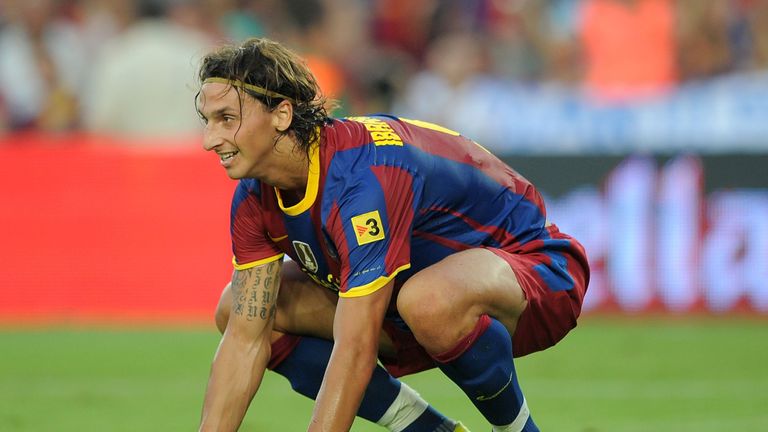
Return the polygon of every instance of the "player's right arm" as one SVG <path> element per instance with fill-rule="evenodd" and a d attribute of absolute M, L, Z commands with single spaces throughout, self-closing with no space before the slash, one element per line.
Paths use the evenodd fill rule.
<path fill-rule="evenodd" d="M 251 401 L 259 387 L 271 354 L 270 337 L 276 310 L 276 301 L 280 280 L 281 260 L 274 260 L 267 263 L 240 270 L 235 270 L 232 282 L 232 305 L 228 324 L 215 355 L 205 396 L 201 422 L 199 431 L 236 431 L 240 425 Z"/>

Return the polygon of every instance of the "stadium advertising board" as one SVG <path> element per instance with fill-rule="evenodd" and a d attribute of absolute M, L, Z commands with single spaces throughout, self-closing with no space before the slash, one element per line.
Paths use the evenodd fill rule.
<path fill-rule="evenodd" d="M 222 174 L 217 164 L 195 146 L 158 151 L 150 146 L 84 145 L 82 140 L 56 140 L 0 145 L 0 240 L 0 322 L 107 319 L 111 320 L 210 321 L 219 293 L 232 272 L 227 223 L 233 183 Z M 755 313 L 768 314 L 768 217 L 768 155 L 743 155 L 678 156 L 661 158 L 615 156 L 509 157 L 510 165 L 537 184 L 545 196 L 551 220 L 583 242 L 591 259 L 592 278 L 585 306 L 586 311 Z"/>
<path fill-rule="evenodd" d="M 661 158 L 641 157 L 613 157 L 511 158 L 507 161 L 541 187 L 547 203 L 550 219 L 583 242 L 591 260 L 592 276 L 584 310 L 615 309 L 626 311 L 666 310 L 673 311 L 743 311 L 768 312 L 768 239 L 768 156 L 682 156 Z"/>

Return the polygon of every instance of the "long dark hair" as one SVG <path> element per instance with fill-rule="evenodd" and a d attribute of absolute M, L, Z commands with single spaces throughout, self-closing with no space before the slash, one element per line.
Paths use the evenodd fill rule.
<path fill-rule="evenodd" d="M 319 138 L 319 127 L 329 121 L 327 112 L 324 106 L 326 102 L 312 73 L 299 56 L 279 43 L 265 38 L 251 38 L 237 45 L 226 45 L 210 53 L 203 57 L 198 76 L 200 85 L 208 78 L 223 78 L 229 80 L 235 89 L 243 92 L 264 103 L 269 111 L 274 110 L 282 100 L 289 100 L 293 105 L 293 118 L 290 126 L 283 134 L 292 133 L 299 147 L 308 154 L 311 143 Z M 258 86 L 274 94 L 271 96 L 261 94 L 236 84 L 238 82 Z M 286 97 L 285 98 L 274 96 L 275 93 Z"/>

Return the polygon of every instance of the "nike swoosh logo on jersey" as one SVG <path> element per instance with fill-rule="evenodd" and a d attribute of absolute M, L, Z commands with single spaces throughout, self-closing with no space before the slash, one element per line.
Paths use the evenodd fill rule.
<path fill-rule="evenodd" d="M 277 237 L 271 237 L 273 236 L 269 233 L 268 232 L 268 236 L 272 242 L 278 242 L 287 238 L 288 236 L 289 235 L 285 235 Z"/>

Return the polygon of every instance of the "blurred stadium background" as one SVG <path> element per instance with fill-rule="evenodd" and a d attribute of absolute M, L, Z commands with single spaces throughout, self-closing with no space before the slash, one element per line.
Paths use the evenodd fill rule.
<path fill-rule="evenodd" d="M 216 300 L 231 271 L 228 238 L 228 205 L 233 186 L 212 158 L 200 150 L 200 126 L 193 107 L 195 63 L 202 53 L 223 41 L 268 35 L 298 50 L 315 72 L 326 94 L 340 102 L 334 115 L 388 112 L 443 124 L 477 140 L 539 186 L 546 197 L 551 219 L 585 243 L 594 271 L 581 325 L 556 348 L 518 360 L 522 382 L 537 422 L 547 431 L 768 431 L 768 108 L 768 0 L 2 0 L 0 8 L 0 431 L 190 430 L 196 427 L 209 365 L 218 340 L 211 319 Z M 303 430 L 309 417 L 312 403 L 293 394 L 285 380 L 269 375 L 246 420 L 244 430 Z M 407 379 L 432 403 L 476 430 L 489 429 L 456 388 L 433 372 Z M 354 431 L 379 430 L 360 421 Z"/>

